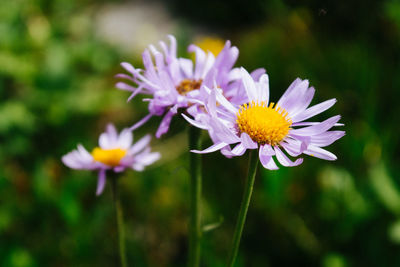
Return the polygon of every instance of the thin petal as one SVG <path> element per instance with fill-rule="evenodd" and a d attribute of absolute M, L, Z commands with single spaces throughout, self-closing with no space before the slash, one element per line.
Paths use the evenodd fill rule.
<path fill-rule="evenodd" d="M 295 157 L 296 157 L 303 153 L 302 152 L 300 148 L 300 141 L 298 145 L 292 143 L 288 143 L 282 142 L 281 145 L 290 156 Z"/>
<path fill-rule="evenodd" d="M 294 162 L 293 162 L 280 150 L 278 146 L 276 146 L 274 147 L 276 154 L 276 156 L 278 160 L 282 165 L 287 167 L 291 167 L 299 165 L 303 162 L 303 158 L 299 158 Z"/>
<path fill-rule="evenodd" d="M 151 138 L 151 137 L 149 134 L 143 137 L 138 141 L 129 149 L 129 153 L 127 154 L 131 155 L 135 154 L 139 152 L 145 148 L 150 142 Z"/>
<path fill-rule="evenodd" d="M 313 136 L 312 136 L 310 141 L 311 141 L 312 144 L 320 147 L 324 147 L 329 145 L 331 144 L 345 135 L 345 132 L 343 131 L 329 131 L 319 135 Z"/>
<path fill-rule="evenodd" d="M 216 93 L 216 99 L 218 102 L 220 104 L 230 112 L 233 114 L 236 114 L 238 111 L 238 109 L 233 106 L 231 102 L 226 99 L 220 91 L 216 90 L 215 89 Z"/>
<path fill-rule="evenodd" d="M 99 172 L 98 176 L 98 180 L 96 194 L 98 197 L 103 191 L 105 186 L 106 180 L 106 171 L 105 169 L 101 169 Z"/>
<path fill-rule="evenodd" d="M 258 91 L 258 100 L 265 101 L 267 104 L 269 101 L 269 78 L 267 74 L 264 74 L 260 77 L 259 82 L 257 85 Z"/>
<path fill-rule="evenodd" d="M 181 67 L 181 69 L 184 73 L 186 78 L 189 78 L 193 76 L 193 61 L 189 59 L 181 58 L 179 58 L 179 63 Z"/>
<path fill-rule="evenodd" d="M 214 152 L 228 145 L 227 143 L 222 142 L 218 142 L 206 149 L 201 151 L 197 150 L 191 150 L 191 152 L 196 153 L 197 153 L 201 154 Z"/>
<path fill-rule="evenodd" d="M 252 140 L 250 136 L 246 133 L 242 133 L 240 138 L 242 143 L 246 149 L 256 149 L 258 147 L 257 143 Z"/>
<path fill-rule="evenodd" d="M 323 112 L 331 107 L 335 104 L 337 100 L 335 99 L 330 99 L 319 104 L 315 105 L 296 115 L 292 118 L 292 121 L 295 122 L 299 122 L 307 119 Z"/>
<path fill-rule="evenodd" d="M 122 62 L 121 65 L 124 69 L 133 74 L 137 73 L 136 72 L 135 69 L 130 63 L 126 62 Z"/>
<path fill-rule="evenodd" d="M 257 102 L 257 92 L 255 84 L 253 79 L 247 71 L 242 67 L 241 70 L 242 79 L 249 101 L 249 102 L 253 101 Z"/>
<path fill-rule="evenodd" d="M 208 128 L 207 126 L 201 123 L 190 118 L 184 114 L 182 112 L 182 115 L 185 119 L 187 121 L 194 126 L 201 129 L 207 130 Z"/>
<path fill-rule="evenodd" d="M 309 145 L 307 149 L 303 153 L 307 154 L 311 156 L 323 159 L 332 161 L 337 159 L 337 157 L 332 153 L 326 150 L 319 147 L 313 145 Z"/>
<path fill-rule="evenodd" d="M 246 149 L 242 143 L 238 143 L 240 144 L 236 145 L 234 149 L 232 149 L 231 154 L 235 155 L 236 156 L 240 156 L 244 154 L 246 150 Z"/>
<path fill-rule="evenodd" d="M 133 91 L 132 92 L 136 90 L 136 88 L 123 82 L 119 82 L 114 86 L 117 88 L 121 90 L 129 91 Z"/>
<path fill-rule="evenodd" d="M 155 135 L 158 139 L 159 138 L 169 130 L 170 123 L 174 114 L 174 112 L 170 111 L 169 110 L 162 120 L 158 129 Z"/>
<path fill-rule="evenodd" d="M 147 151 L 141 154 L 137 155 L 137 159 L 138 159 L 137 163 L 142 165 L 145 166 L 149 165 L 153 163 L 159 159 L 160 159 L 161 155 L 159 152 L 156 152 L 150 153 Z"/>
<path fill-rule="evenodd" d="M 151 114 L 149 114 L 147 115 L 138 122 L 129 128 L 130 131 L 134 131 L 135 130 L 144 124 L 154 115 Z"/>
<path fill-rule="evenodd" d="M 336 116 L 332 117 L 318 124 L 311 126 L 299 129 L 294 129 L 289 132 L 295 135 L 306 136 L 310 136 L 319 134 L 330 129 L 336 123 L 340 120 L 340 114 Z"/>
<path fill-rule="evenodd" d="M 261 76 L 262 75 L 266 73 L 266 70 L 263 68 L 259 68 L 251 72 L 251 74 L 250 74 L 253 79 L 255 80 L 259 80 L 259 79 Z"/>
<path fill-rule="evenodd" d="M 131 146 L 133 138 L 132 132 L 128 129 L 124 129 L 120 134 L 117 142 L 119 147 L 122 148 L 127 149 Z"/>
<path fill-rule="evenodd" d="M 264 168 L 271 170 L 275 170 L 279 169 L 269 152 L 269 145 L 263 145 L 265 146 L 261 146 L 259 150 L 259 155 L 260 161 L 262 164 Z"/>

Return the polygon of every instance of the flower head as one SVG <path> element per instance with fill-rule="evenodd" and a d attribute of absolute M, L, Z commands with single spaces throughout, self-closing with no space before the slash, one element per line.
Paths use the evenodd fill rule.
<path fill-rule="evenodd" d="M 196 99 L 200 99 L 202 95 L 199 91 L 201 86 L 206 86 L 211 87 L 215 84 L 229 95 L 228 90 L 230 84 L 239 78 L 239 69 L 232 68 L 239 54 L 237 47 L 232 46 L 228 40 L 221 52 L 215 57 L 210 51 L 206 52 L 195 45 L 190 45 L 187 51 L 195 53 L 195 63 L 190 59 L 177 57 L 177 47 L 175 38 L 170 35 L 170 46 L 163 42 L 159 43 L 162 50 L 160 52 L 155 46 L 151 45 L 143 52 L 143 58 L 144 70 L 135 68 L 130 64 L 125 62 L 121 64 L 131 75 L 121 74 L 116 76 L 125 79 L 136 84 L 136 87 L 123 82 L 116 83 L 116 87 L 123 90 L 127 90 L 132 92 L 129 100 L 139 93 L 151 96 L 143 101 L 148 101 L 149 114 L 130 128 L 134 129 L 140 126 L 153 116 L 164 116 L 156 133 L 156 138 L 167 132 L 172 118 L 178 111 L 178 109 L 184 109 L 193 116 L 203 110 L 197 108 Z"/>
<path fill-rule="evenodd" d="M 307 80 L 296 79 L 289 87 L 277 103 L 269 102 L 269 82 L 268 75 L 262 74 L 257 81 L 242 67 L 241 72 L 243 84 L 242 88 L 245 93 L 240 102 L 229 101 L 218 89 L 203 88 L 209 94 L 208 101 L 203 103 L 208 113 L 208 117 L 203 116 L 202 120 L 193 120 L 184 115 L 185 119 L 195 126 L 208 130 L 214 145 L 202 151 L 192 151 L 198 153 L 207 153 L 219 150 L 228 157 L 243 155 L 247 149 L 259 149 L 259 158 L 263 166 L 268 169 L 278 169 L 273 156 L 284 166 L 296 166 L 302 163 L 303 159 L 299 158 L 293 162 L 286 154 L 295 157 L 305 154 L 327 160 L 335 160 L 337 156 L 322 148 L 329 145 L 344 135 L 345 131 L 328 131 L 334 126 L 339 126 L 339 115 L 330 118 L 322 122 L 303 122 L 306 120 L 328 109 L 335 104 L 336 99 L 331 99 L 316 105 L 309 107 L 315 92 L 314 88 L 310 87 Z M 232 144 L 237 144 L 231 149 Z"/>
<path fill-rule="evenodd" d="M 151 164 L 160 158 L 160 154 L 157 152 L 150 152 L 149 144 L 151 137 L 148 135 L 144 137 L 134 144 L 132 144 L 133 138 L 132 132 L 128 129 L 124 129 L 119 135 L 112 123 L 107 126 L 106 132 L 102 133 L 99 138 L 99 146 L 94 148 L 90 154 L 83 146 L 79 144 L 77 149 L 63 156 L 62 160 L 65 165 L 73 169 L 98 170 L 99 172 L 97 189 L 96 193 L 97 195 L 101 194 L 104 189 L 106 180 L 106 171 L 109 170 L 116 172 L 122 172 L 127 168 L 131 168 L 137 171 L 143 171 L 144 167 Z"/>

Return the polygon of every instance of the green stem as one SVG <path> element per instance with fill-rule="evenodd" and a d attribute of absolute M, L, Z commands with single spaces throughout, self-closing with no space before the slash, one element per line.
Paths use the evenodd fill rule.
<path fill-rule="evenodd" d="M 202 187 L 201 174 L 201 156 L 198 154 L 190 152 L 190 177 L 191 175 L 190 184 L 190 211 L 189 240 L 189 267 L 198 267 L 200 264 L 200 260 L 201 248 L 200 244 L 202 232 L 201 229 L 201 191 Z M 201 129 L 194 127 L 189 127 L 189 148 L 199 150 L 201 149 Z"/>
<path fill-rule="evenodd" d="M 232 247 L 230 253 L 229 260 L 227 266 L 231 267 L 234 266 L 235 261 L 238 251 L 243 230 L 250 201 L 252 193 L 257 169 L 258 161 L 258 150 L 251 150 L 250 155 L 249 161 L 248 174 L 246 183 L 241 204 L 238 219 L 236 225 L 234 234 Z"/>
<path fill-rule="evenodd" d="M 110 177 L 112 190 L 112 195 L 115 208 L 116 212 L 116 216 L 118 232 L 119 247 L 119 251 L 121 264 L 122 267 L 128 267 L 127 263 L 125 249 L 125 234 L 124 229 L 123 212 L 122 208 L 118 194 L 117 182 L 118 176 L 114 175 Z"/>

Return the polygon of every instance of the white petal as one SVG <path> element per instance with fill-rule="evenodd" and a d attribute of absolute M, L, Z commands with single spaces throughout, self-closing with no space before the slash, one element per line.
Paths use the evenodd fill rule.
<path fill-rule="evenodd" d="M 214 152 L 228 145 L 227 143 L 222 142 L 218 142 L 206 149 L 201 151 L 197 150 L 191 150 L 191 152 L 196 153 L 197 153 L 201 154 Z"/>
<path fill-rule="evenodd" d="M 246 149 L 256 149 L 258 147 L 257 143 L 252 140 L 250 136 L 246 133 L 242 133 L 240 138 L 242 143 Z"/>
<path fill-rule="evenodd" d="M 241 70 L 242 79 L 249 101 L 249 102 L 253 101 L 257 102 L 257 92 L 255 84 L 253 79 L 247 71 L 242 67 Z"/>
<path fill-rule="evenodd" d="M 138 141 L 130 148 L 128 153 L 129 155 L 133 155 L 139 152 L 145 148 L 149 143 L 151 139 L 151 137 L 149 134 L 143 137 Z"/>
<path fill-rule="evenodd" d="M 319 147 L 313 145 L 309 145 L 307 149 L 303 153 L 319 158 L 332 161 L 337 159 L 337 157 L 332 153 L 326 150 Z"/>

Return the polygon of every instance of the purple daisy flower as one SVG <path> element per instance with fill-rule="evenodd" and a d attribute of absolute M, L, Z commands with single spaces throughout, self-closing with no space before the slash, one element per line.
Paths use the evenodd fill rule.
<path fill-rule="evenodd" d="M 133 133 L 128 129 L 124 129 L 119 135 L 112 124 L 108 124 L 106 131 L 99 136 L 99 146 L 93 149 L 90 154 L 83 146 L 79 144 L 77 149 L 63 156 L 62 160 L 65 165 L 73 169 L 95 170 L 99 171 L 96 195 L 100 195 L 104 190 L 106 179 L 106 171 L 111 170 L 118 173 L 123 171 L 127 168 L 131 168 L 137 171 L 143 171 L 144 167 L 151 164 L 160 158 L 160 154 L 157 152 L 150 152 L 149 143 L 151 139 L 150 135 L 147 135 L 134 144 L 132 144 L 133 138 Z"/>
<path fill-rule="evenodd" d="M 314 88 L 310 87 L 307 80 L 296 79 L 289 87 L 276 104 L 269 102 L 269 79 L 267 74 L 261 75 L 258 81 L 254 80 L 245 69 L 240 69 L 245 94 L 240 102 L 231 102 L 217 89 L 204 89 L 209 94 L 208 101 L 204 105 L 209 115 L 201 120 L 194 120 L 184 115 L 185 119 L 193 125 L 208 131 L 214 143 L 212 146 L 202 151 L 191 151 L 197 153 L 207 153 L 219 150 L 228 157 L 243 155 L 247 149 L 259 149 L 259 159 L 264 167 L 271 170 L 278 169 L 273 156 L 284 166 L 296 166 L 302 163 L 303 159 L 299 158 L 294 161 L 290 160 L 286 154 L 295 157 L 305 154 L 327 160 L 336 160 L 336 155 L 322 148 L 331 144 L 344 135 L 345 131 L 328 131 L 334 126 L 342 126 L 338 122 L 340 118 L 339 114 L 322 122 L 303 122 L 306 120 L 328 109 L 335 104 L 336 99 L 331 99 L 316 105 L 309 107 L 315 92 Z M 234 149 L 229 146 L 235 144 Z"/>
<path fill-rule="evenodd" d="M 128 101 L 138 94 L 147 94 L 153 97 L 143 100 L 149 102 L 149 114 L 130 128 L 133 130 L 142 125 L 153 116 L 164 116 L 156 133 L 157 138 L 168 131 L 172 117 L 178 112 L 178 109 L 184 108 L 187 112 L 193 116 L 202 111 L 193 100 L 198 99 L 202 97 L 198 89 L 202 86 L 212 87 L 215 84 L 224 91 L 224 95 L 228 97 L 234 94 L 234 92 L 229 92 L 230 85 L 240 78 L 240 72 L 238 68 L 232 68 L 237 59 L 239 52 L 237 48 L 231 45 L 230 41 L 226 42 L 224 47 L 216 58 L 209 50 L 207 53 L 197 46 L 192 44 L 188 48 L 188 52 L 194 52 L 196 58 L 195 65 L 191 59 L 177 57 L 177 47 L 175 38 L 169 34 L 170 44 L 169 48 L 165 42 L 160 42 L 161 51 L 157 50 L 152 44 L 143 52 L 143 58 L 144 70 L 135 68 L 130 64 L 125 62 L 120 64 L 131 74 L 118 74 L 117 77 L 126 79 L 137 85 L 133 86 L 123 82 L 117 82 L 116 87 L 123 90 L 131 91 L 132 93 Z M 266 72 L 259 69 L 258 72 Z"/>

